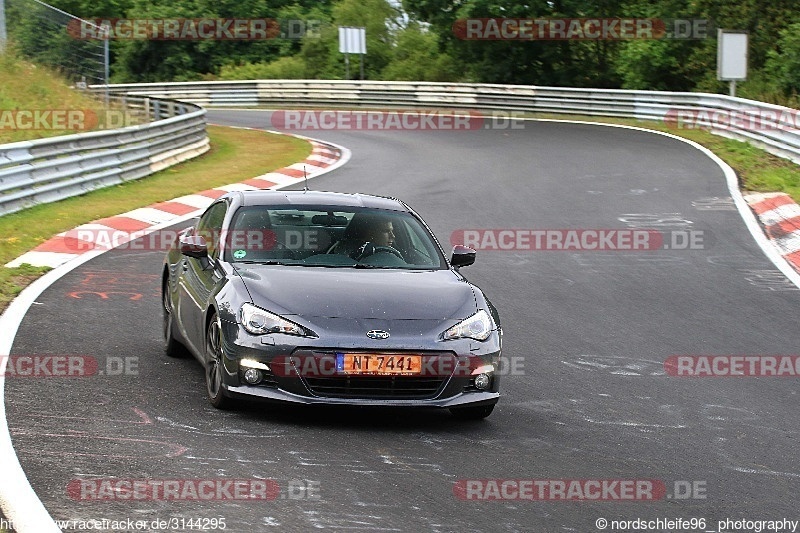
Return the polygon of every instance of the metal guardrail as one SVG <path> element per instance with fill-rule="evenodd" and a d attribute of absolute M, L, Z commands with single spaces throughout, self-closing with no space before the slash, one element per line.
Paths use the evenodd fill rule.
<path fill-rule="evenodd" d="M 125 96 L 113 99 L 121 106 L 121 110 L 137 115 L 143 120 L 152 122 L 111 130 L 103 130 L 0 145 L 0 216 L 39 204 L 51 202 L 86 193 L 92 190 L 140 178 L 201 154 L 210 149 L 206 129 L 205 110 L 194 104 L 169 100 Z"/>
<path fill-rule="evenodd" d="M 678 129 L 682 126 L 704 127 L 720 135 L 751 143 L 777 155 L 800 163 L 800 112 L 786 107 L 716 94 L 569 88 L 507 85 L 404 82 L 289 80 L 260 80 L 254 81 L 123 84 L 110 86 L 113 93 L 174 98 L 204 106 L 226 107 L 237 106 L 270 106 L 408 108 L 453 108 L 469 110 L 602 116 L 664 121 Z"/>

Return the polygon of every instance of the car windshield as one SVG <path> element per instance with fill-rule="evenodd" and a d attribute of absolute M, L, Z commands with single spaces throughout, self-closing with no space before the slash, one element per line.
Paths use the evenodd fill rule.
<path fill-rule="evenodd" d="M 239 208 L 233 217 L 230 229 L 223 237 L 225 244 L 225 260 L 231 262 L 277 264 L 322 267 L 411 269 L 445 269 L 447 265 L 440 248 L 433 237 L 419 220 L 409 213 L 378 209 L 313 206 L 250 206 Z"/>

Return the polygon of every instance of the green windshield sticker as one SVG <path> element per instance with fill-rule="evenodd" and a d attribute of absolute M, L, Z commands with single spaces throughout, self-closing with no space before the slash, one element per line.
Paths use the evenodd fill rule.
<path fill-rule="evenodd" d="M 247 253 L 245 250 L 237 250 L 233 252 L 233 257 L 236 259 L 241 259 L 245 257 Z"/>

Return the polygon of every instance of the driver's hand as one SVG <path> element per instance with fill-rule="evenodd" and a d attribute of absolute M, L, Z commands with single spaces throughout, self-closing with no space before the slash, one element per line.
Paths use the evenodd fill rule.
<path fill-rule="evenodd" d="M 367 241 L 363 245 L 359 247 L 353 255 L 353 259 L 359 260 L 364 257 L 371 255 L 375 253 L 375 246 L 372 242 Z"/>

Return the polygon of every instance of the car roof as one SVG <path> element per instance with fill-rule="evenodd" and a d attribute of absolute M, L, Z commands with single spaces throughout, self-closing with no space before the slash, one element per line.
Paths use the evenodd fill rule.
<path fill-rule="evenodd" d="M 252 191 L 238 191 L 229 195 L 238 196 L 239 204 L 243 206 L 273 205 L 332 206 L 361 207 L 402 211 L 408 211 L 408 207 L 400 201 L 394 198 L 355 193 L 356 194 L 334 192 L 314 191 L 285 191 L 256 190 Z"/>

